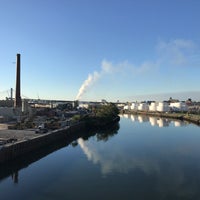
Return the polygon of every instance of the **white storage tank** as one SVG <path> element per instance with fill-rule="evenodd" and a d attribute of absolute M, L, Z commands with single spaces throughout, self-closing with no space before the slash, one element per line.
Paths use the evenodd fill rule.
<path fill-rule="evenodd" d="M 139 103 L 138 105 L 137 101 L 136 103 L 132 103 L 130 109 L 136 111 L 138 110 Z"/>
<path fill-rule="evenodd" d="M 125 105 L 123 109 L 125 110 L 129 110 L 130 108 L 129 104 L 128 106 L 127 104 L 126 107 Z"/>
<path fill-rule="evenodd" d="M 140 103 L 138 107 L 138 110 L 143 111 L 148 111 L 149 108 L 147 103 Z"/>
<path fill-rule="evenodd" d="M 79 108 L 83 108 L 88 109 L 89 108 L 89 104 L 85 103 L 79 103 Z"/>
<path fill-rule="evenodd" d="M 186 103 L 184 102 L 173 102 L 175 103 L 170 103 L 170 108 L 175 111 L 188 111 L 188 107 Z"/>
<path fill-rule="evenodd" d="M 157 102 L 152 102 L 149 107 L 149 111 L 156 111 L 157 104 L 155 103 Z"/>
<path fill-rule="evenodd" d="M 162 112 L 168 112 L 169 110 L 169 106 L 167 102 L 159 102 L 157 107 L 157 111 Z"/>

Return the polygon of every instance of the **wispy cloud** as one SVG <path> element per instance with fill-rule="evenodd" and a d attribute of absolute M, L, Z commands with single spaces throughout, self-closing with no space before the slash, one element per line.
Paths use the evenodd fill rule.
<path fill-rule="evenodd" d="M 178 100 L 184 101 L 188 99 L 188 98 L 192 98 L 193 101 L 200 101 L 200 91 L 186 91 L 182 92 L 174 92 L 158 93 L 151 93 L 142 95 L 138 95 L 126 97 L 126 100 L 134 101 L 132 100 L 139 101 L 149 100 L 160 101 L 167 100 L 171 97 L 175 99 L 180 99 Z"/>
<path fill-rule="evenodd" d="M 160 40 L 157 46 L 157 49 L 159 56 L 158 60 L 159 59 L 164 63 L 166 62 L 176 66 L 184 66 L 191 63 L 190 58 L 190 57 L 194 52 L 196 48 L 196 46 L 193 41 L 189 40 L 177 39 L 174 40 L 171 40 L 167 42 Z"/>

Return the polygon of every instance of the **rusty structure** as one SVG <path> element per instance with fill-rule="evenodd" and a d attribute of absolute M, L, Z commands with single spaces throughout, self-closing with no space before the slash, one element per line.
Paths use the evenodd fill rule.
<path fill-rule="evenodd" d="M 16 108 L 20 108 L 22 107 L 21 92 L 20 80 L 21 82 L 20 77 L 20 54 L 17 54 L 16 70 L 16 91 L 15 96 L 14 107 Z"/>

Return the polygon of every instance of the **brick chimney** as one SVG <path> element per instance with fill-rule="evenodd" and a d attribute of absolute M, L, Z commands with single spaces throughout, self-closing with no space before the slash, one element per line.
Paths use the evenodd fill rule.
<path fill-rule="evenodd" d="M 21 90 L 20 83 L 20 54 L 17 54 L 17 58 L 16 69 L 16 90 L 15 97 L 14 106 L 15 108 L 19 108 L 22 107 L 22 104 L 20 90 Z"/>

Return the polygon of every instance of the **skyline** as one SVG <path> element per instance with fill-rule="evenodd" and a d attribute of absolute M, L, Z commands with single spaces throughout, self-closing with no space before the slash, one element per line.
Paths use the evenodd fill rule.
<path fill-rule="evenodd" d="M 100 1 L 96 0 L 59 0 L 39 1 L 27 0 L 1 0 L 0 5 L 0 24 L 1 28 L 0 37 L 0 50 L 1 54 L 0 65 L 1 72 L 0 87 L 0 92 L 15 88 L 16 66 L 16 54 L 21 53 L 21 92 L 24 96 L 35 99 L 46 99 L 99 101 L 103 99 L 114 102 L 119 101 L 159 100 L 166 100 L 171 97 L 185 100 L 189 98 L 200 102 L 199 78 L 200 70 L 200 29 L 198 25 L 200 2 L 196 0 L 191 1 L 183 0 L 166 1 L 162 0 L 133 0 L 104 0 Z"/>

